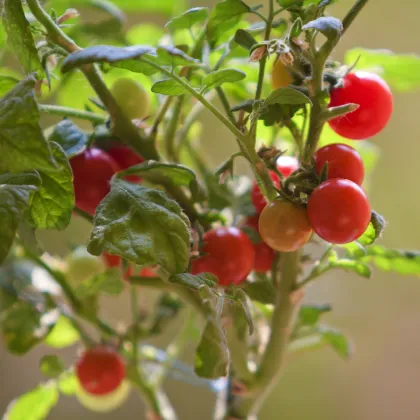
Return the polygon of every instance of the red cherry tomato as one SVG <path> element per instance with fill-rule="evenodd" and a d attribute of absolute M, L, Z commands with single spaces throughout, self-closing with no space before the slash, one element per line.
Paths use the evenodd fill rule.
<path fill-rule="evenodd" d="M 139 273 L 139 276 L 144 277 L 156 277 L 156 273 L 150 268 L 148 267 L 144 267 L 146 268 L 142 268 Z"/>
<path fill-rule="evenodd" d="M 347 179 L 359 185 L 362 184 L 364 177 L 364 166 L 362 158 L 356 150 L 351 147 L 344 144 L 330 144 L 318 150 L 314 156 L 318 175 L 320 174 L 326 162 L 328 162 L 328 168 L 327 179 L 339 178 L 343 179 Z"/>
<path fill-rule="evenodd" d="M 205 233 L 203 237 L 204 243 L 202 250 L 203 256 L 193 261 L 191 272 L 195 274 L 206 272 L 212 273 L 218 277 L 220 286 L 228 286 L 232 284 L 238 284 L 244 281 L 253 268 L 254 259 L 255 255 L 253 245 L 245 233 L 235 227 L 219 227 Z"/>
<path fill-rule="evenodd" d="M 80 359 L 76 363 L 76 375 L 83 389 L 90 394 L 99 395 L 105 395 L 115 390 L 125 378 L 125 366 L 120 356 L 112 349 L 106 346 L 98 346 L 85 351 Z"/>
<path fill-rule="evenodd" d="M 260 216 L 259 223 L 259 231 L 263 241 L 273 249 L 282 252 L 290 252 L 295 251 L 303 246 L 311 238 L 312 230 L 308 220 L 306 209 L 283 199 L 276 199 L 266 206 Z"/>
<path fill-rule="evenodd" d="M 96 148 L 86 149 L 82 154 L 80 154 L 70 159 L 70 164 L 73 172 L 76 206 L 88 213 L 94 215 L 97 206 L 110 191 L 110 181 L 112 177 L 119 169 L 117 162 L 105 152 Z"/>
<path fill-rule="evenodd" d="M 122 171 L 130 167 L 144 162 L 143 157 L 135 153 L 130 147 L 120 144 L 116 144 L 105 151 L 116 161 Z M 141 181 L 141 177 L 134 175 L 129 175 L 125 177 L 125 179 L 132 182 L 137 182 Z"/>
<path fill-rule="evenodd" d="M 365 231 L 368 226 L 371 216 L 371 208 L 367 197 L 363 190 L 356 184 L 352 181 L 340 179 L 332 179 L 324 182 L 313 191 L 308 201 L 308 216 L 312 227 L 319 236 L 326 241 L 335 244 L 343 244 L 351 242 L 359 238 Z"/>
<path fill-rule="evenodd" d="M 362 71 L 358 71 L 344 76 L 343 87 L 334 88 L 331 93 L 331 99 L 329 107 L 334 107 L 352 103 L 360 105 L 360 107 L 355 111 L 340 117 L 330 120 L 330 127 L 337 133 L 345 138 L 357 140 L 369 138 L 379 133 L 387 124 L 391 116 L 393 108 L 393 99 L 391 90 L 385 81 L 376 74 Z"/>
<path fill-rule="evenodd" d="M 276 164 L 277 168 L 282 175 L 286 178 L 288 177 L 299 168 L 299 163 L 296 157 L 281 155 L 277 160 Z"/>
<path fill-rule="evenodd" d="M 121 264 L 121 257 L 117 255 L 112 255 L 105 252 L 102 254 L 105 260 L 106 264 L 108 268 L 119 268 Z M 133 270 L 131 266 L 128 268 L 125 273 L 125 277 L 129 277 L 133 274 Z"/>
<path fill-rule="evenodd" d="M 253 268 L 254 271 L 260 273 L 264 273 L 270 270 L 274 261 L 275 257 L 275 251 L 266 244 L 266 243 L 262 241 L 259 243 L 253 243 L 254 248 L 255 256 Z M 245 224 L 247 226 L 254 229 L 258 232 L 258 227 L 259 215 L 248 218 Z"/>

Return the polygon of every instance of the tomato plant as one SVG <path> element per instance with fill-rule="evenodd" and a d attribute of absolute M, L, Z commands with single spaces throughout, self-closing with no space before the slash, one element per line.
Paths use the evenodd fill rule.
<path fill-rule="evenodd" d="M 39 420 L 46 418 L 63 393 L 90 410 L 104 413 L 120 406 L 133 388 L 144 401 L 147 419 L 171 420 L 180 417 L 165 392 L 165 379 L 184 380 L 217 394 L 217 419 L 256 419 L 291 353 L 328 346 L 345 359 L 351 351 L 346 335 L 324 324 L 322 316 L 330 307 L 300 302 L 306 287 L 331 270 L 346 270 L 366 279 L 371 276 L 371 267 L 403 274 L 420 274 L 419 253 L 389 248 L 377 242 L 387 222 L 371 206 L 365 191 L 378 151 L 369 140 L 348 146 L 343 139 L 367 139 L 381 132 L 391 117 L 393 102 L 390 86 L 398 90 L 419 87 L 419 57 L 359 48 L 346 55 L 345 63 L 336 62 L 335 49 L 369 0 L 355 0 L 346 15 L 332 18 L 334 1 L 268 0 L 258 7 L 247 0 L 220 0 L 211 7 L 195 7 L 182 11 L 184 1 L 142 1 L 2 0 L 0 40 L 0 340 L 11 354 L 22 356 L 37 346 L 42 356 L 38 367 L 47 380 L 9 404 L 4 419 Z M 73 358 L 62 360 L 54 349 L 70 351 L 76 343 L 79 349 Z M 163 29 L 149 22 L 150 13 L 168 18 Z M 193 367 L 179 360 L 184 351 L 194 348 Z M 127 310 L 116 316 L 111 302 Z M 403 193 L 397 204 L 405 206 Z M 162 350 L 156 344 L 169 342 Z"/>

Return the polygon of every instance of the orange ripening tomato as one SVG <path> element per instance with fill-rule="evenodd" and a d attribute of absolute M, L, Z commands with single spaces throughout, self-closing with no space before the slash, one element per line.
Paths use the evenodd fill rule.
<path fill-rule="evenodd" d="M 290 73 L 286 67 L 281 60 L 277 60 L 274 65 L 272 71 L 271 76 L 272 82 L 272 86 L 274 90 L 286 87 L 293 83 L 293 79 Z"/>

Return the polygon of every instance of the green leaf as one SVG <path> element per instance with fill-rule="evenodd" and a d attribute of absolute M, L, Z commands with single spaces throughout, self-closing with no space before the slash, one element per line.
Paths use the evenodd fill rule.
<path fill-rule="evenodd" d="M 303 0 L 277 0 L 277 2 L 281 8 L 282 7 L 287 8 L 293 6 L 299 6 L 299 7 L 303 5 Z"/>
<path fill-rule="evenodd" d="M 76 376 L 72 370 L 64 372 L 62 375 L 61 374 L 58 380 L 58 385 L 60 392 L 61 393 L 65 395 L 70 396 L 75 395 L 77 390 L 77 385 L 78 387 Z"/>
<path fill-rule="evenodd" d="M 124 288 L 124 284 L 121 278 L 121 271 L 117 268 L 113 268 L 85 280 L 76 288 L 75 293 L 80 299 L 84 299 L 91 296 L 95 296 L 102 292 L 109 295 L 118 295 L 122 292 Z"/>
<path fill-rule="evenodd" d="M 26 74 L 30 74 L 36 72 L 39 79 L 43 79 L 43 70 L 31 31 L 29 23 L 26 19 L 22 2 L 14 0 L 4 0 L 3 5 L 3 22 L 7 35 L 7 43 L 11 51 L 16 55 L 24 69 Z"/>
<path fill-rule="evenodd" d="M 202 273 L 195 275 L 188 273 L 183 273 L 181 274 L 177 274 L 169 277 L 169 281 L 195 290 L 199 290 L 201 286 L 206 285 L 210 287 L 214 287 L 218 282 L 218 278 L 214 275 L 210 273 Z"/>
<path fill-rule="evenodd" d="M 343 333 L 337 330 L 325 326 L 321 326 L 316 329 L 321 335 L 324 341 L 332 347 L 335 352 L 344 359 L 348 359 L 351 355 L 352 351 L 351 345 Z"/>
<path fill-rule="evenodd" d="M 64 316 L 62 314 L 50 332 L 45 339 L 43 343 L 51 347 L 59 349 L 68 347 L 73 345 L 79 341 L 80 337 L 79 333 L 73 326 L 70 320 Z"/>
<path fill-rule="evenodd" d="M 282 104 L 299 105 L 309 103 L 311 103 L 310 99 L 306 95 L 299 91 L 289 87 L 285 88 L 280 88 L 275 90 L 269 95 L 265 101 L 265 105 Z"/>
<path fill-rule="evenodd" d="M 54 229 L 61 230 L 67 227 L 70 222 L 75 202 L 72 171 L 66 155 L 62 148 L 56 143 L 51 143 L 51 148 L 55 159 L 57 163 L 57 168 L 53 168 L 49 171 L 39 171 L 42 182 L 33 198 L 30 213 L 30 218 L 34 227 L 44 229 Z"/>
<path fill-rule="evenodd" d="M 155 82 L 151 88 L 151 91 L 155 93 L 162 94 L 169 96 L 177 96 L 185 94 L 189 94 L 188 90 L 176 81 L 172 79 L 166 79 Z"/>
<path fill-rule="evenodd" d="M 182 302 L 180 300 L 176 295 L 169 293 L 164 293 L 159 299 L 156 306 L 155 315 L 150 328 L 150 334 L 160 334 L 165 331 L 166 328 L 171 321 L 173 321 L 183 306 Z"/>
<path fill-rule="evenodd" d="M 83 152 L 89 140 L 88 135 L 75 124 L 70 120 L 65 119 L 57 124 L 48 139 L 50 142 L 54 142 L 58 144 L 62 147 L 66 154 L 69 159 L 74 156 L 79 154 Z"/>
<path fill-rule="evenodd" d="M 62 374 L 64 370 L 64 365 L 62 360 L 56 355 L 46 355 L 41 358 L 39 366 L 41 372 L 44 376 L 52 378 L 56 378 Z"/>
<path fill-rule="evenodd" d="M 153 161 L 148 161 L 141 164 L 135 165 L 126 170 L 121 172 L 118 176 L 123 177 L 127 175 L 138 175 L 152 183 L 166 186 L 170 185 L 175 186 L 182 186 L 189 187 L 194 200 L 200 201 L 205 197 L 205 193 L 197 180 L 195 173 L 187 167 L 179 164 L 165 163 Z"/>
<path fill-rule="evenodd" d="M 234 39 L 235 42 L 247 50 L 250 50 L 257 42 L 253 36 L 247 31 L 243 29 L 238 29 L 235 34 Z"/>
<path fill-rule="evenodd" d="M 159 46 L 156 51 L 157 51 L 157 58 L 152 61 L 156 61 L 159 65 L 166 66 L 170 66 L 171 68 L 179 66 L 190 66 L 199 63 L 199 61 L 191 57 L 181 50 L 173 46 Z"/>
<path fill-rule="evenodd" d="M 316 325 L 319 321 L 322 315 L 331 311 L 332 307 L 327 304 L 322 305 L 302 305 L 299 311 L 298 317 L 298 321 L 300 325 L 308 326 L 312 326 Z"/>
<path fill-rule="evenodd" d="M 252 335 L 254 331 L 254 325 L 252 316 L 251 311 L 251 307 L 252 307 L 250 299 L 246 292 L 242 289 L 238 288 L 234 290 L 234 297 L 237 302 L 238 302 L 242 309 L 243 315 L 244 315 L 248 325 L 249 331 L 249 335 Z"/>
<path fill-rule="evenodd" d="M 13 77 L 4 75 L 0 75 L 0 97 L 4 96 L 7 92 L 8 92 L 19 83 L 19 80 L 18 80 Z"/>
<path fill-rule="evenodd" d="M 46 419 L 52 409 L 57 403 L 59 399 L 59 393 L 56 385 L 54 381 L 47 382 L 49 383 L 39 385 L 38 387 L 14 400 L 10 403 L 3 418 L 5 420 L 42 420 Z"/>
<path fill-rule="evenodd" d="M 167 23 L 166 26 L 170 31 L 175 31 L 181 29 L 189 29 L 195 24 L 202 22 L 207 19 L 208 13 L 208 8 L 204 7 L 196 7 L 188 10 L 182 14 L 174 18 Z"/>
<path fill-rule="evenodd" d="M 225 0 L 216 4 L 216 5 L 211 12 L 207 26 L 208 39 L 211 41 L 215 41 L 228 29 L 234 26 L 240 19 L 242 15 L 251 11 L 250 7 L 240 0 Z"/>
<path fill-rule="evenodd" d="M 396 54 L 388 50 L 376 50 L 370 49 L 356 48 L 348 51 L 345 56 L 345 64 L 352 65 L 357 61 L 357 69 L 377 72 L 389 83 L 391 87 L 403 92 L 420 88 L 420 56 L 413 54 Z"/>
<path fill-rule="evenodd" d="M 357 240 L 360 244 L 364 246 L 372 244 L 380 237 L 382 233 L 386 226 L 385 219 L 379 214 L 375 211 L 372 211 L 371 220 L 366 230 L 361 237 Z"/>
<path fill-rule="evenodd" d="M 233 69 L 220 69 L 222 70 L 217 70 L 210 73 L 205 76 L 202 81 L 203 84 L 206 88 L 208 90 L 216 88 L 226 83 L 233 83 L 237 82 L 246 78 L 246 74 L 241 71 Z"/>
<path fill-rule="evenodd" d="M 189 257 L 190 223 L 188 219 L 178 204 L 161 191 L 144 187 L 119 180 L 113 180 L 110 192 L 97 208 L 93 229 L 88 247 L 89 252 L 99 256 L 105 250 L 111 254 L 119 255 L 128 261 L 141 265 L 151 266 L 159 265 L 170 274 L 183 273 L 188 265 Z"/>
<path fill-rule="evenodd" d="M 276 291 L 272 283 L 267 279 L 263 280 L 265 281 L 259 280 L 251 282 L 246 282 L 244 289 L 247 294 L 252 300 L 260 302 L 264 304 L 275 304 L 275 299 Z"/>
<path fill-rule="evenodd" d="M 29 207 L 40 182 L 40 178 L 35 174 L 6 174 L 0 176 L 0 217 L 1 221 L 0 228 L 0 265 L 5 260 L 12 245 L 20 222 L 22 220 L 24 213 Z"/>
<path fill-rule="evenodd" d="M 151 23 L 144 23 L 130 27 L 125 36 L 126 36 L 128 43 L 132 45 L 152 45 L 156 43 L 165 33 L 161 27 Z"/>
<path fill-rule="evenodd" d="M 227 374 L 229 356 L 228 351 L 225 334 L 220 325 L 215 320 L 211 319 L 207 323 L 203 333 L 195 355 L 195 371 L 198 376 L 210 379 L 214 379 L 226 376 Z"/>
<path fill-rule="evenodd" d="M 330 259 L 327 266 L 329 270 L 335 268 L 343 269 L 347 271 L 351 271 L 357 274 L 362 277 L 370 278 L 372 273 L 370 267 L 366 264 L 362 262 L 356 260 L 350 259 Z"/>
<path fill-rule="evenodd" d="M 35 80 L 32 76 L 28 78 L 16 85 L 9 93 L 4 96 L 0 102 L 0 156 L 7 156 L 7 159 L 0 159 L 0 173 L 9 172 L 22 172 L 34 169 L 39 170 L 50 170 L 55 167 L 55 162 L 48 143 L 44 137 L 39 122 L 40 117 L 34 95 Z"/>
<path fill-rule="evenodd" d="M 341 20 L 333 17 L 322 17 L 311 21 L 302 27 L 303 30 L 313 29 L 317 30 L 327 37 L 330 40 L 334 40 L 338 39 L 341 35 L 343 30 L 343 26 Z"/>
<path fill-rule="evenodd" d="M 376 267 L 384 271 L 389 271 L 396 272 L 403 275 L 420 275 L 420 252 L 416 251 L 410 251 L 394 249 L 388 249 L 382 246 L 377 245 L 373 245 L 366 248 L 366 256 L 361 256 L 361 261 L 373 263 Z"/>

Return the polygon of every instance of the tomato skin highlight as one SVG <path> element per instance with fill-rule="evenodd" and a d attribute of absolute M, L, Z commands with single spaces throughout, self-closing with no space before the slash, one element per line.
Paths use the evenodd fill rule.
<path fill-rule="evenodd" d="M 277 159 L 276 164 L 277 168 L 282 175 L 286 178 L 288 177 L 294 172 L 298 169 L 299 165 L 297 158 L 292 156 L 282 155 Z"/>
<path fill-rule="evenodd" d="M 343 116 L 335 118 L 329 121 L 331 128 L 338 134 L 348 139 L 359 140 L 369 138 L 377 134 L 384 129 L 391 117 L 393 109 L 393 99 L 391 90 L 385 81 L 379 76 L 373 73 L 362 71 L 347 74 L 343 80 L 343 87 L 334 88 L 331 92 L 331 98 L 329 107 L 334 107 L 352 103 L 360 105 L 358 109 Z"/>
<path fill-rule="evenodd" d="M 104 395 L 112 392 L 117 389 L 125 377 L 125 366 L 123 361 L 119 355 L 111 348 L 104 345 L 100 345 L 90 349 L 87 349 L 76 363 L 76 375 L 81 386 L 87 393 L 95 395 Z"/>
<path fill-rule="evenodd" d="M 145 161 L 143 157 L 134 152 L 131 148 L 125 145 L 117 144 L 105 150 L 117 163 L 121 171 L 127 169 L 132 166 L 143 163 Z M 134 175 L 126 175 L 125 179 L 132 182 L 141 182 L 141 177 Z"/>
<path fill-rule="evenodd" d="M 347 179 L 359 185 L 363 184 L 364 176 L 364 166 L 362 158 L 356 150 L 349 146 L 337 143 L 325 146 L 316 151 L 314 157 L 316 165 L 316 171 L 319 176 L 325 164 L 328 161 L 328 168 L 327 179 L 332 179 L 336 178 Z"/>
<path fill-rule="evenodd" d="M 306 209 L 296 205 L 288 201 L 280 199 L 276 199 L 266 206 L 260 216 L 259 223 L 259 232 L 264 242 L 273 249 L 282 252 L 291 252 L 300 249 L 303 245 L 307 243 L 310 238 L 312 231 L 307 215 Z"/>
<path fill-rule="evenodd" d="M 204 255 L 193 261 L 191 269 L 192 274 L 197 274 L 205 272 L 210 272 L 218 277 L 220 286 L 228 286 L 232 284 L 239 284 L 245 280 L 248 275 L 252 270 L 255 256 L 254 248 L 252 243 L 245 233 L 235 227 L 219 227 L 205 233 L 203 237 L 204 245 L 201 251 Z"/>
<path fill-rule="evenodd" d="M 281 88 L 284 88 L 290 85 L 293 81 L 293 79 L 287 68 L 279 58 L 273 66 L 271 76 L 272 82 L 272 86 L 274 90 Z"/>
<path fill-rule="evenodd" d="M 342 179 L 332 179 L 324 182 L 313 191 L 308 201 L 308 216 L 312 227 L 317 234 L 326 241 L 335 244 L 343 244 L 351 242 L 359 238 L 365 231 L 371 219 L 371 207 L 365 193 L 358 185 L 351 181 Z"/>
<path fill-rule="evenodd" d="M 91 148 L 86 150 L 81 154 L 70 159 L 70 163 L 73 173 L 73 181 L 75 193 L 76 206 L 91 215 L 95 213 L 97 207 L 102 200 L 110 192 L 110 181 L 113 175 L 120 169 L 116 161 L 104 151 L 96 148 Z"/>

